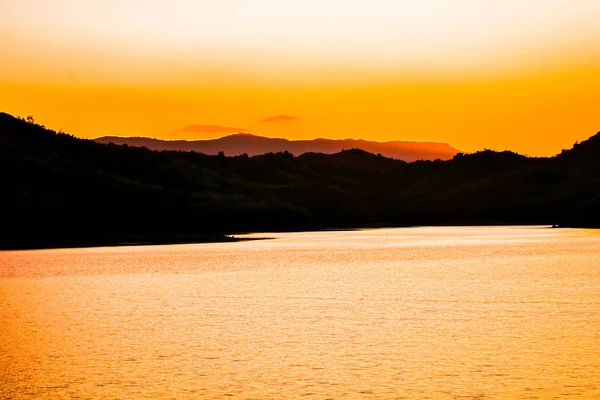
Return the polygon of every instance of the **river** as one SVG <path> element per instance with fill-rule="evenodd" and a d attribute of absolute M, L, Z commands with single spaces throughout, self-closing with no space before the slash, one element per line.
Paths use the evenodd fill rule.
<path fill-rule="evenodd" d="M 600 234 L 593 230 L 551 229 L 544 227 L 427 227 L 346 231 L 254 234 L 249 238 L 267 237 L 271 239 L 224 243 L 0 252 L 0 399 L 90 399 L 193 398 L 286 399 L 290 398 L 473 399 L 600 398 Z"/>

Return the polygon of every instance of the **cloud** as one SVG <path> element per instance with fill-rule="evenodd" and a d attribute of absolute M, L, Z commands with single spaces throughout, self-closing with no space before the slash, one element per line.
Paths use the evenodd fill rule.
<path fill-rule="evenodd" d="M 265 118 L 261 121 L 269 123 L 273 122 L 285 122 L 296 121 L 300 119 L 297 117 L 286 115 L 276 115 L 278 116 L 273 116 Z"/>
<path fill-rule="evenodd" d="M 245 130 L 240 128 L 217 125 L 191 124 L 170 134 L 170 137 L 186 137 L 191 135 L 189 134 L 206 134 L 210 135 L 219 134 L 226 134 L 244 132 Z"/>

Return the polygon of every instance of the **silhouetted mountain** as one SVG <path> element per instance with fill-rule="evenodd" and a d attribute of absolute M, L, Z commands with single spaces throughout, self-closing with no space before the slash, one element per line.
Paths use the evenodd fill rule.
<path fill-rule="evenodd" d="M 221 151 L 227 156 L 235 156 L 246 154 L 250 156 L 287 151 L 297 156 L 309 152 L 329 154 L 337 153 L 343 150 L 356 148 L 372 153 L 406 161 L 443 159 L 441 160 L 449 160 L 460 151 L 447 144 L 442 143 L 399 141 L 380 142 L 349 139 L 339 140 L 325 139 L 303 140 L 290 140 L 278 138 L 268 138 L 245 133 L 241 133 L 223 137 L 218 139 L 189 141 L 183 140 L 168 141 L 141 137 L 120 137 L 108 136 L 95 139 L 98 143 L 126 144 L 137 147 L 145 147 L 151 150 L 167 150 L 194 151 L 209 155 L 216 155 Z"/>
<path fill-rule="evenodd" d="M 600 166 L 600 131 L 599 133 L 580 143 L 576 143 L 571 150 L 564 150 L 557 157 L 572 163 L 581 164 L 586 164 Z"/>
<path fill-rule="evenodd" d="M 450 160 L 405 162 L 354 149 L 333 154 L 307 153 L 295 157 L 289 152 L 230 157 L 178 151 L 153 151 L 146 148 L 102 144 L 60 133 L 0 113 L 0 175 L 2 186 L 0 205 L 3 212 L 0 248 L 24 248 L 112 244 L 126 242 L 171 242 L 221 239 L 224 234 L 247 231 L 271 231 L 373 226 L 509 224 L 558 224 L 564 226 L 600 227 L 600 165 L 597 158 L 600 134 L 553 158 L 528 158 L 514 153 L 485 151 L 467 155 L 458 154 Z"/>

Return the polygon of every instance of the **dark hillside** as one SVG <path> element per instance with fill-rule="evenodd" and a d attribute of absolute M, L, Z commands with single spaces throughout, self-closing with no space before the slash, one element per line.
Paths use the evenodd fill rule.
<path fill-rule="evenodd" d="M 600 178 L 598 157 L 599 134 L 554 158 L 529 158 L 507 152 L 501 153 L 486 151 L 468 155 L 459 154 L 449 161 L 421 161 L 410 163 L 371 154 L 361 150 L 347 150 L 331 155 L 308 153 L 296 157 L 286 152 L 250 157 L 242 155 L 234 157 L 175 151 L 152 151 L 147 149 L 98 143 L 51 131 L 5 114 L 0 114 L 0 175 L 2 182 L 0 205 L 4 213 L 0 248 L 28 248 L 110 244 L 126 242 L 166 242 L 214 240 L 232 232 L 292 230 L 385 225 L 392 226 L 434 224 L 558 224 L 600 227 Z"/>

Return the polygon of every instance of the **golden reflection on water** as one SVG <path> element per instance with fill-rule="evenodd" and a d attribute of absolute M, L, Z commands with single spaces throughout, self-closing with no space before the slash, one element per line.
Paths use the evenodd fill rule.
<path fill-rule="evenodd" d="M 594 231 L 511 227 L 417 228 L 357 231 L 268 234 L 273 240 L 213 244 L 0 252 L 0 399 L 114 398 L 119 399 L 160 398 L 431 398 L 504 399 L 527 398 L 600 398 L 600 237 Z"/>

